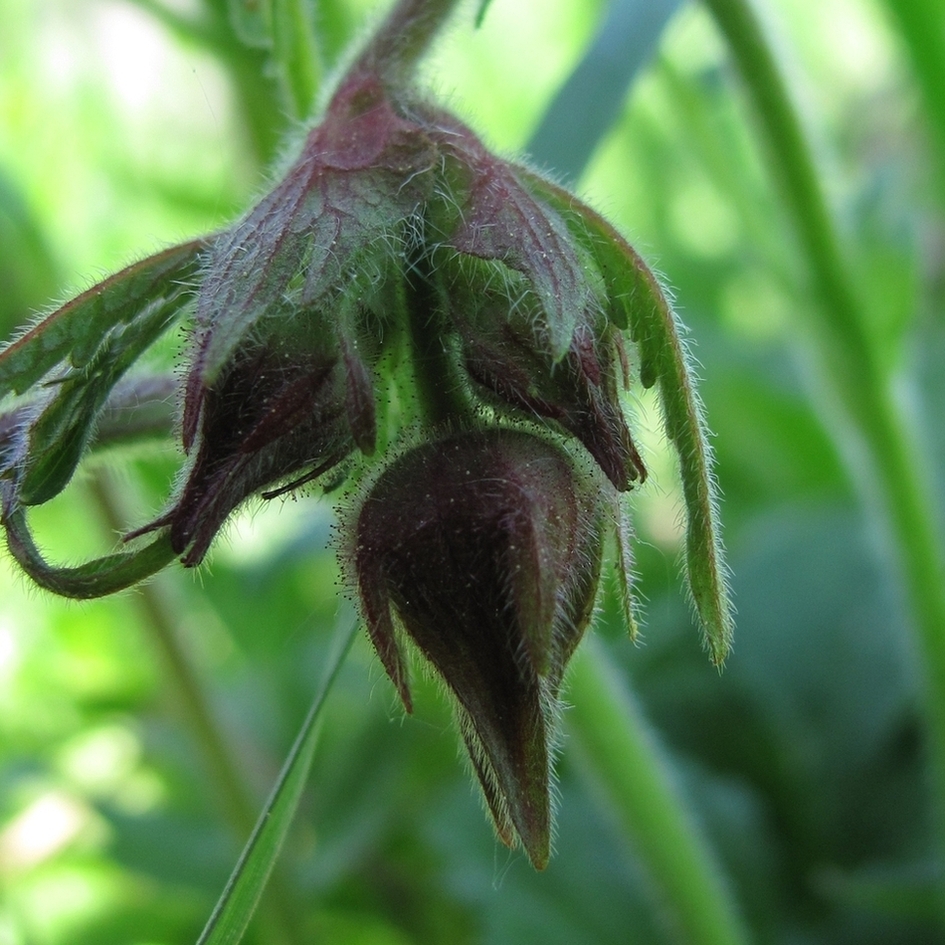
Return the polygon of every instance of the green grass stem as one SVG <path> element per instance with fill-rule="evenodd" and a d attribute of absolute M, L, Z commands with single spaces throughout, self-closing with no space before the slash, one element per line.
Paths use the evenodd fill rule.
<path fill-rule="evenodd" d="M 584 756 L 588 770 L 609 801 L 654 887 L 661 907 L 679 941 L 692 945 L 743 945 L 750 940 L 722 871 L 679 791 L 671 771 L 632 694 L 620 678 L 596 640 L 590 638 L 576 655 L 569 673 L 569 697 L 573 704 L 566 717 L 573 743 Z"/>
<path fill-rule="evenodd" d="M 883 366 L 884 361 L 871 343 L 864 311 L 840 235 L 834 223 L 811 150 L 779 68 L 759 22 L 747 0 L 705 0 L 729 46 L 755 109 L 770 165 L 807 262 L 820 305 L 809 308 L 806 329 L 817 378 L 848 463 L 851 476 L 881 520 L 904 590 L 922 658 L 929 755 L 933 767 L 938 854 L 945 858 L 945 559 L 935 528 L 935 503 L 925 456 L 905 410 L 894 394 L 895 379 Z M 945 917 L 945 888 L 940 894 L 943 921 Z"/>
<path fill-rule="evenodd" d="M 227 736 L 218 721 L 209 696 L 179 636 L 177 607 L 159 584 L 141 584 L 134 591 L 141 626 L 164 665 L 166 677 L 174 692 L 174 704 L 200 753 L 205 769 L 227 824 L 239 838 L 252 835 L 256 821 L 257 802 L 241 774 L 239 762 Z M 264 942 L 268 945 L 302 945 L 303 938 L 296 924 L 297 913 L 291 892 L 282 878 L 278 877 L 271 887 L 271 898 L 261 916 Z M 93 498 L 103 522 L 110 531 L 120 533 L 126 529 L 116 496 L 107 479 L 100 474 L 91 481 Z"/>

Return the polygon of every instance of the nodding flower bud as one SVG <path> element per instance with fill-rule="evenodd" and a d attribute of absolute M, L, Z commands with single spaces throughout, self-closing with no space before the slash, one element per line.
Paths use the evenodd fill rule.
<path fill-rule="evenodd" d="M 452 375 L 463 376 L 473 398 L 518 416 L 537 417 L 580 440 L 619 491 L 646 475 L 628 430 L 619 397 L 627 365 L 619 335 L 606 316 L 607 296 L 602 276 L 552 204 L 528 190 L 525 171 L 491 154 L 468 128 L 444 111 L 402 100 L 371 73 L 355 71 L 345 78 L 284 179 L 243 220 L 212 242 L 197 299 L 195 328 L 183 402 L 183 443 L 195 458 L 173 509 L 135 534 L 169 524 L 172 547 L 187 565 L 199 564 L 230 511 L 261 488 L 273 496 L 326 473 L 355 451 L 370 455 L 375 441 L 375 403 L 371 371 L 385 345 L 410 319 L 407 288 L 425 273 L 431 285 L 424 298 L 436 310 L 427 314 L 440 337 L 432 347 L 453 353 Z"/>
<path fill-rule="evenodd" d="M 554 421 L 583 444 L 618 490 L 623 491 L 646 478 L 646 468 L 632 440 L 621 405 L 620 391 L 627 373 L 626 357 L 620 335 L 599 312 L 593 323 L 585 316 L 576 326 L 564 357 L 557 364 L 534 297 L 516 274 L 487 273 L 488 263 L 478 263 L 478 279 L 470 278 L 468 261 L 457 268 L 449 298 L 454 322 L 460 335 L 463 364 L 478 393 L 493 405 L 532 418 Z"/>
<path fill-rule="evenodd" d="M 195 388 L 199 403 L 185 407 L 199 413 L 200 423 L 195 456 L 180 496 L 173 508 L 141 532 L 169 524 L 171 545 L 188 566 L 199 564 L 228 515 L 251 494 L 295 476 L 290 483 L 263 494 L 269 499 L 331 470 L 357 449 L 366 454 L 373 453 L 376 437 L 373 388 L 369 373 L 351 338 L 331 338 L 329 326 L 311 320 L 280 343 L 274 337 L 239 348 L 213 385 Z"/>
<path fill-rule="evenodd" d="M 369 633 L 384 666 L 409 712 L 411 700 L 401 639 L 403 633 L 433 666 L 455 699 L 462 734 L 500 838 L 511 847 L 519 840 L 537 869 L 547 864 L 550 840 L 550 764 L 559 686 L 566 665 L 590 620 L 599 580 L 605 524 L 614 493 L 591 464 L 576 462 L 565 449 L 541 437 L 518 430 L 496 429 L 456 433 L 412 449 L 389 465 L 366 494 L 351 523 L 352 545 L 348 550 Z"/>
<path fill-rule="evenodd" d="M 296 158 L 269 192 L 233 226 L 143 259 L 83 293 L 0 351 L 0 402 L 11 393 L 34 398 L 0 421 L 0 518 L 13 553 L 37 582 L 64 596 L 98 597 L 145 578 L 177 555 L 189 566 L 200 564 L 229 514 L 255 492 L 269 498 L 321 477 L 367 479 L 346 527 L 347 560 L 373 644 L 408 711 L 412 705 L 401 644 L 409 639 L 437 671 L 455 700 L 463 738 L 501 839 L 521 843 L 537 868 L 547 863 L 550 839 L 550 759 L 559 688 L 566 664 L 591 618 L 599 579 L 604 531 L 616 523 L 617 566 L 631 626 L 629 533 L 617 497 L 647 476 L 625 420 L 622 398 L 632 372 L 658 392 L 667 436 L 677 454 L 687 514 L 686 562 L 691 596 L 716 663 L 726 658 L 732 630 L 716 516 L 710 451 L 675 317 L 653 273 L 610 224 L 572 195 L 527 167 L 492 154 L 469 127 L 413 90 L 411 68 L 452 4 L 401 0 L 335 88 L 320 123 L 309 131 Z M 126 371 L 186 311 L 194 315 L 188 359 L 180 392 L 182 445 L 190 461 L 169 511 L 127 537 L 158 531 L 151 541 L 72 569 L 48 566 L 26 527 L 25 507 L 46 502 L 66 486 Z M 415 444 L 375 474 L 366 458 L 405 435 Z"/>

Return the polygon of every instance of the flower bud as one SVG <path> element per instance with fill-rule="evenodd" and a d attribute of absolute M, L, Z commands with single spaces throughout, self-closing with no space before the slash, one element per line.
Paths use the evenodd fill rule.
<path fill-rule="evenodd" d="M 292 319 L 276 322 L 284 337 L 273 332 L 262 341 L 240 346 L 219 378 L 209 387 L 190 385 L 185 410 L 200 418 L 195 456 L 178 501 L 168 513 L 135 534 L 169 524 L 171 545 L 187 566 L 199 564 L 228 515 L 248 497 L 266 486 L 275 486 L 290 477 L 297 477 L 288 485 L 263 494 L 270 498 L 326 473 L 357 449 L 372 454 L 375 442 L 374 393 L 370 375 L 353 339 L 331 336 L 329 327 L 311 316 L 307 325 L 295 325 Z"/>
<path fill-rule="evenodd" d="M 349 325 L 367 311 L 380 320 L 390 316 L 390 298 L 403 263 L 404 233 L 432 191 L 436 150 L 422 127 L 399 113 L 389 93 L 375 75 L 356 72 L 346 77 L 330 101 L 324 120 L 309 133 L 299 157 L 276 186 L 246 216 L 214 241 L 197 303 L 197 333 L 190 381 L 209 385 L 259 323 L 279 311 L 316 312 L 331 325 Z M 184 442 L 188 447 L 196 428 L 196 415 L 184 413 Z"/>
<path fill-rule="evenodd" d="M 400 641 L 401 632 L 415 644 L 455 697 L 462 734 L 500 838 L 511 847 L 518 839 L 537 868 L 543 868 L 549 856 L 551 754 L 559 688 L 564 669 L 591 617 L 600 573 L 604 525 L 614 493 L 592 465 L 580 465 L 561 447 L 530 433 L 506 428 L 454 434 L 412 449 L 388 466 L 370 489 L 353 519 L 350 555 L 368 631 L 381 660 L 409 712 L 411 699 Z"/>
<path fill-rule="evenodd" d="M 536 174 L 491 153 L 468 127 L 446 112 L 429 109 L 422 113 L 428 136 L 443 157 L 434 198 L 427 203 L 425 231 L 447 313 L 446 321 L 460 337 L 464 366 L 479 395 L 502 408 L 555 423 L 582 442 L 617 489 L 624 492 L 647 475 L 625 421 L 619 394 L 629 375 L 620 333 L 609 317 L 615 302 L 598 260 L 575 235 L 570 224 L 536 183 Z M 573 202 L 579 216 L 582 204 Z"/>
<path fill-rule="evenodd" d="M 517 415 L 538 418 L 579 439 L 619 491 L 646 477 L 620 404 L 622 345 L 607 316 L 607 291 L 599 268 L 552 204 L 532 187 L 523 169 L 490 153 L 470 129 L 442 110 L 411 101 L 357 67 L 342 80 L 321 123 L 308 134 L 301 153 L 282 180 L 240 222 L 210 242 L 198 296 L 191 359 L 184 388 L 182 434 L 184 448 L 195 457 L 178 501 L 172 510 L 141 532 L 169 524 L 171 544 L 187 565 L 199 564 L 229 513 L 252 493 L 270 486 L 270 496 L 327 472 L 356 450 L 370 455 L 375 443 L 375 405 L 371 371 L 388 337 L 396 338 L 411 319 L 440 334 L 428 346 L 459 359 L 447 373 L 465 372 L 474 410 L 484 401 Z M 411 295 L 405 288 L 425 276 L 433 291 Z M 410 315 L 408 298 L 419 299 L 433 311 Z"/>
<path fill-rule="evenodd" d="M 628 429 L 620 399 L 621 382 L 627 371 L 620 335 L 601 314 L 596 319 L 582 318 L 575 329 L 564 357 L 557 364 L 535 300 L 519 278 L 481 272 L 479 280 L 466 277 L 471 267 L 466 263 L 455 277 L 450 298 L 454 322 L 461 336 L 464 366 L 481 396 L 503 409 L 556 422 L 585 446 L 618 491 L 627 491 L 635 481 L 645 482 L 646 470 Z"/>

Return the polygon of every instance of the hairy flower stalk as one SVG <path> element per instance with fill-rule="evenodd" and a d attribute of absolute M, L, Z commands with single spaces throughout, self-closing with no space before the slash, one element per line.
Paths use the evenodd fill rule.
<path fill-rule="evenodd" d="M 254 494 L 271 498 L 312 482 L 349 483 L 358 499 L 348 511 L 343 552 L 371 639 L 406 708 L 411 706 L 404 642 L 409 640 L 441 677 L 456 703 L 462 736 L 501 839 L 522 844 L 537 868 L 548 862 L 551 830 L 549 790 L 558 696 L 565 668 L 593 614 L 608 532 L 616 536 L 618 572 L 629 587 L 630 557 L 621 496 L 647 477 L 624 414 L 623 390 L 634 381 L 658 387 L 668 438 L 679 454 L 688 521 L 686 576 L 712 659 L 723 661 L 731 632 L 707 443 L 674 317 L 656 280 L 633 249 L 590 208 L 531 170 L 492 154 L 469 127 L 413 88 L 412 69 L 454 4 L 451 0 L 402 0 L 340 81 L 294 163 L 266 196 L 231 228 L 139 262 L 64 306 L 0 353 L 0 395 L 23 395 L 0 420 L 0 487 L 10 550 L 39 583 L 67 596 L 96 596 L 141 579 L 177 555 L 187 567 L 200 564 L 230 514 Z M 24 510 L 61 492 L 128 379 L 123 376 L 160 335 L 186 313 L 193 315 L 187 363 L 179 391 L 181 444 L 190 458 L 176 495 L 162 515 L 129 535 L 125 550 L 72 570 L 46 564 L 28 529 Z M 398 409 L 385 409 L 393 388 Z"/>

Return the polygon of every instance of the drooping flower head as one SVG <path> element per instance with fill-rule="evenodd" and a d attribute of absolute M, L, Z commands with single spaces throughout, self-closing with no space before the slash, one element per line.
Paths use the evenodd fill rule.
<path fill-rule="evenodd" d="M 545 866 L 551 829 L 549 787 L 558 693 L 567 663 L 593 614 L 608 529 L 615 535 L 623 587 L 631 570 L 621 495 L 644 481 L 647 473 L 624 414 L 623 391 L 633 382 L 658 389 L 668 439 L 678 453 L 688 520 L 686 556 L 690 590 L 714 660 L 724 659 L 731 631 L 706 438 L 674 316 L 657 281 L 633 249 L 593 210 L 531 169 L 493 154 L 467 125 L 414 89 L 412 66 L 453 3 L 401 0 L 337 85 L 291 166 L 256 206 L 223 232 L 167 250 L 124 270 L 70 302 L 0 352 L 0 393 L 30 394 L 0 421 L 0 501 L 10 550 L 39 584 L 77 598 L 109 593 L 151 574 L 176 556 L 188 567 L 201 563 L 228 516 L 253 494 L 271 498 L 309 482 L 349 480 L 360 499 L 347 520 L 346 558 L 370 638 L 404 705 L 411 707 L 404 641 L 409 639 L 441 677 L 455 701 L 465 744 L 501 838 L 522 844 L 536 867 Z M 129 534 L 129 549 L 72 569 L 46 564 L 26 527 L 26 507 L 47 501 L 64 488 L 110 410 L 131 366 L 185 311 L 193 318 L 180 392 L 180 442 L 189 459 L 176 494 L 162 516 Z"/>
<path fill-rule="evenodd" d="M 511 846 L 519 839 L 536 867 L 543 868 L 549 854 L 551 753 L 559 687 L 565 666 L 588 623 L 596 596 L 606 518 L 613 512 L 612 488 L 588 462 L 583 470 L 563 448 L 529 432 L 499 429 L 455 433 L 412 449 L 387 467 L 365 496 L 350 527 L 352 547 L 348 550 L 371 639 L 406 708 L 412 708 L 402 637 L 408 638 L 432 665 L 455 697 L 463 738 L 501 838 Z"/>

